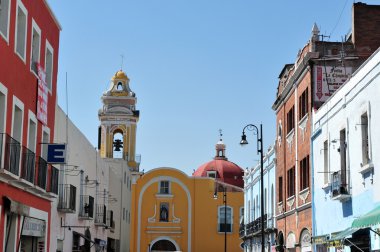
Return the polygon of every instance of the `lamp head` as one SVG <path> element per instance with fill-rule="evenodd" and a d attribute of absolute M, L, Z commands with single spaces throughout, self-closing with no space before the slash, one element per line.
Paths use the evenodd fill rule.
<path fill-rule="evenodd" d="M 248 144 L 248 141 L 246 140 L 246 136 L 244 132 L 243 133 L 241 137 L 240 145 L 242 145 L 243 146 Z"/>
<path fill-rule="evenodd" d="M 213 196 L 214 201 L 215 200 L 219 198 L 218 197 L 216 190 Z"/>

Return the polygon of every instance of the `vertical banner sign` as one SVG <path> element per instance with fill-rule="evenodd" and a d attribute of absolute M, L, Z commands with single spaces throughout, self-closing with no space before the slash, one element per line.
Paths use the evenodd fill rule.
<path fill-rule="evenodd" d="M 331 66 L 314 66 L 314 97 L 315 101 L 325 102 L 337 89 L 351 77 L 352 71 L 352 67 L 343 67 L 339 66 L 335 67 Z"/>
<path fill-rule="evenodd" d="M 46 83 L 46 73 L 45 71 L 40 64 L 37 65 L 38 73 L 38 90 L 37 111 L 37 119 L 43 123 L 45 126 L 47 123 L 47 115 L 48 95 L 48 89 Z"/>

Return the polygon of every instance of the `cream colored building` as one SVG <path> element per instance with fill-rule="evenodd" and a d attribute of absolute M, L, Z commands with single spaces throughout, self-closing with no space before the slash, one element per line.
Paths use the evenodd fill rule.
<path fill-rule="evenodd" d="M 129 79 L 125 73 L 120 70 L 112 77 L 109 89 L 103 93 L 101 98 L 103 105 L 98 114 L 100 123 L 99 130 L 99 145 L 100 155 L 109 168 L 109 206 L 113 213 L 113 221 L 108 234 L 108 251 L 118 251 L 123 252 L 129 250 L 130 244 L 131 202 L 131 191 L 132 185 L 136 179 L 140 174 L 139 170 L 140 156 L 135 154 L 136 142 L 136 130 L 139 117 L 139 112 L 136 108 L 137 99 L 135 94 L 131 89 L 129 85 Z"/>

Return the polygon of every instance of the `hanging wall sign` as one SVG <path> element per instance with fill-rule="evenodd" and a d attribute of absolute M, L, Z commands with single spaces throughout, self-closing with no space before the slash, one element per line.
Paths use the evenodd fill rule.
<path fill-rule="evenodd" d="M 54 144 L 47 144 L 48 148 L 48 153 L 47 162 L 50 164 L 65 164 L 66 162 L 66 144 L 56 144 L 52 143 Z"/>
<path fill-rule="evenodd" d="M 40 237 L 44 237 L 45 235 L 45 221 L 33 218 L 27 217 L 25 217 L 25 218 L 22 231 L 22 235 L 29 236 Z"/>
<path fill-rule="evenodd" d="M 37 96 L 38 94 L 37 101 L 37 119 L 42 123 L 45 125 L 47 124 L 47 116 L 48 96 L 48 89 L 46 83 L 46 73 L 45 71 L 40 64 L 37 65 L 38 73 L 38 89 Z"/>
<path fill-rule="evenodd" d="M 317 101 L 324 102 L 345 82 L 349 79 L 352 74 L 352 67 L 330 66 L 322 66 L 318 65 L 314 67 L 314 100 Z"/>

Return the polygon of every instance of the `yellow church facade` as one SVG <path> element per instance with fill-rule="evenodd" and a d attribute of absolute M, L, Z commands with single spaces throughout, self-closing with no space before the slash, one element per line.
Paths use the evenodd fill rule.
<path fill-rule="evenodd" d="M 169 251 L 197 252 L 212 251 L 224 251 L 225 245 L 228 251 L 243 251 L 239 237 L 239 230 L 240 220 L 243 214 L 243 189 L 211 177 L 201 177 L 189 176 L 177 169 L 171 168 L 156 168 L 144 174 L 132 185 L 131 232 L 130 251 L 138 252 Z"/>

